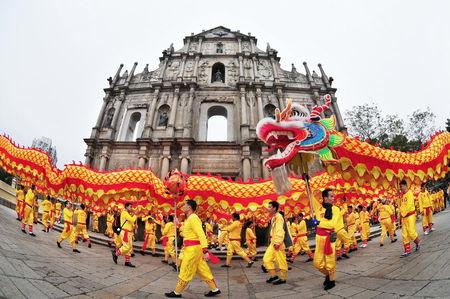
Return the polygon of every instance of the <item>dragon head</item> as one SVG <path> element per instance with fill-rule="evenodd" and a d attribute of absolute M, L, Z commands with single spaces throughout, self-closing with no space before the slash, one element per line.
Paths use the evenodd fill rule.
<path fill-rule="evenodd" d="M 273 155 L 266 160 L 265 164 L 270 170 L 290 162 L 298 153 L 303 153 L 318 154 L 322 160 L 327 161 L 334 160 L 333 155 L 329 148 L 343 143 L 343 137 L 334 131 L 335 121 L 334 116 L 324 119 L 321 118 L 320 114 L 331 105 L 331 95 L 324 95 L 325 104 L 320 106 L 314 106 L 311 112 L 305 107 L 298 104 L 293 104 L 291 100 L 287 101 L 286 108 L 281 111 L 277 108 L 275 111 L 275 118 L 265 118 L 259 121 L 256 128 L 257 136 L 269 146 L 269 150 L 278 149 L 282 150 Z"/>

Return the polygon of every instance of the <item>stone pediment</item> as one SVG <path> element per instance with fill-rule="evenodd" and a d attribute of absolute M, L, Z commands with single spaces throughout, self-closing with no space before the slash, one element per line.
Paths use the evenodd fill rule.
<path fill-rule="evenodd" d="M 227 28 L 222 26 L 219 26 L 205 31 L 196 35 L 194 35 L 194 37 L 215 38 L 234 38 L 246 36 L 249 37 L 246 35 L 242 34 L 238 32 L 234 32 Z"/>

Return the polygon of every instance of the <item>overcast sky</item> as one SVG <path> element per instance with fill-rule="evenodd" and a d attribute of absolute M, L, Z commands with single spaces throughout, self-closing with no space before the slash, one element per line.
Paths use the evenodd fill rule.
<path fill-rule="evenodd" d="M 180 49 L 184 36 L 221 25 L 257 36 L 259 48 L 264 49 L 267 42 L 278 51 L 283 68 L 289 69 L 292 62 L 303 73 L 302 61 L 307 61 L 310 67 L 317 71 L 317 64 L 322 63 L 328 75 L 333 77 L 339 103 L 342 112 L 357 104 L 375 102 L 387 113 L 396 113 L 403 117 L 415 110 L 430 107 L 437 116 L 437 127 L 443 128 L 446 118 L 450 118 L 450 101 L 448 91 L 450 80 L 450 1 L 299 1 L 109 1 L 36 1 L 0 0 L 0 133 L 6 132 L 22 145 L 30 145 L 34 137 L 46 136 L 52 139 L 58 150 L 59 167 L 70 161 L 84 161 L 85 146 L 83 139 L 89 136 L 100 109 L 107 77 L 114 75 L 121 62 L 129 71 L 134 61 L 138 62 L 137 73 L 147 64 L 156 69 L 162 51 L 173 42 L 176 49 Z"/>

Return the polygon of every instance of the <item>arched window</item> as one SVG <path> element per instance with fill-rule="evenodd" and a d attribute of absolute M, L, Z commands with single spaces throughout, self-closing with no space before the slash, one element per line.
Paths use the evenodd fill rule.
<path fill-rule="evenodd" d="M 228 141 L 227 131 L 228 127 L 227 115 L 227 111 L 224 107 L 220 106 L 213 106 L 208 109 L 208 118 L 206 128 L 207 126 L 207 141 Z"/>
<path fill-rule="evenodd" d="M 275 111 L 276 107 L 275 106 L 271 104 L 267 104 L 264 108 L 264 116 L 267 117 L 275 118 Z"/>
<path fill-rule="evenodd" d="M 223 44 L 220 42 L 216 44 L 216 53 L 223 53 Z"/>
<path fill-rule="evenodd" d="M 107 128 L 110 127 L 111 127 L 112 122 L 115 111 L 115 108 L 110 108 L 107 113 L 105 119 L 103 127 Z"/>
<path fill-rule="evenodd" d="M 157 126 L 160 127 L 167 127 L 168 124 L 170 107 L 169 105 L 164 104 L 158 109 L 158 113 Z"/>
<path fill-rule="evenodd" d="M 140 123 L 141 119 L 141 113 L 137 112 L 133 112 L 130 117 L 129 124 L 126 135 L 125 140 L 126 141 L 134 141 L 140 136 L 137 136 Z"/>
<path fill-rule="evenodd" d="M 225 82 L 225 65 L 219 62 L 217 63 L 216 63 L 212 66 L 211 83 L 218 82 L 226 83 Z"/>

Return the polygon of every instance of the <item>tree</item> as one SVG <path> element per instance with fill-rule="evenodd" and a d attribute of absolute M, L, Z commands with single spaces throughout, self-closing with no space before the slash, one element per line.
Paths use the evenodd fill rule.
<path fill-rule="evenodd" d="M 416 110 L 409 116 L 408 131 L 408 136 L 410 140 L 418 141 L 421 143 L 425 143 L 435 131 L 435 121 L 436 117 L 428 106 L 425 111 Z"/>

